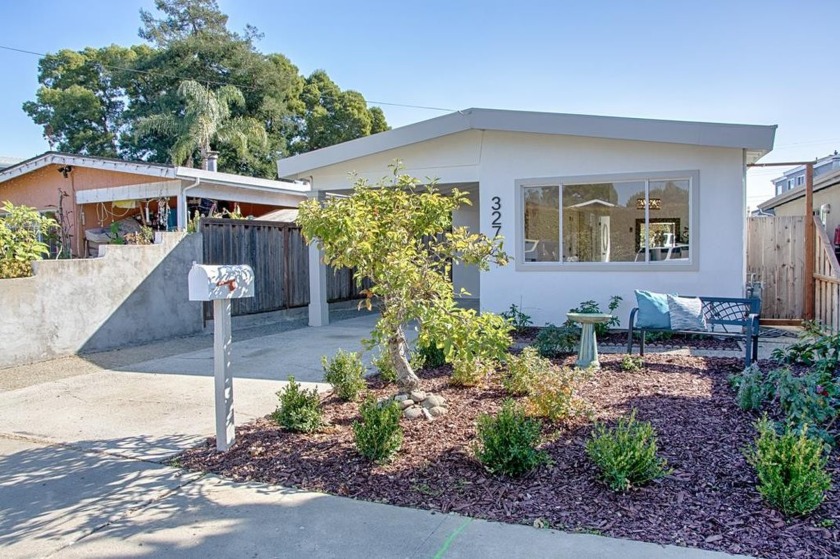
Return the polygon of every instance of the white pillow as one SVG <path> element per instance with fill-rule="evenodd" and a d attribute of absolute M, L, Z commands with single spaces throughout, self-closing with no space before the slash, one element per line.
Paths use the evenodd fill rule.
<path fill-rule="evenodd" d="M 698 298 L 673 296 L 674 295 L 667 295 L 670 318 L 671 330 L 702 331 L 707 331 L 707 326 L 702 306 L 702 301 Z"/>

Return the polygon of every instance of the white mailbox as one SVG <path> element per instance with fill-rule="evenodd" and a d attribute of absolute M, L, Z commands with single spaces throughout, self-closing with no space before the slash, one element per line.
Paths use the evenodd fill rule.
<path fill-rule="evenodd" d="M 189 293 L 189 301 L 205 301 L 252 297 L 254 296 L 254 271 L 249 265 L 200 265 L 194 263 L 188 275 Z"/>
<path fill-rule="evenodd" d="M 214 378 L 216 441 L 217 451 L 227 451 L 235 440 L 233 388 L 233 380 L 230 368 L 231 356 L 231 299 L 254 296 L 254 272 L 249 265 L 201 265 L 194 263 L 188 275 L 189 301 L 213 301 L 214 335 Z"/>

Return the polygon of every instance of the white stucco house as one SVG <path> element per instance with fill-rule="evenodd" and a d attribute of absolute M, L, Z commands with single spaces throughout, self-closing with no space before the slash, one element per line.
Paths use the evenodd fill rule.
<path fill-rule="evenodd" d="M 351 172 L 374 181 L 388 174 L 388 164 L 401 159 L 407 173 L 422 179 L 433 176 L 444 190 L 453 187 L 468 191 L 474 204 L 458 211 L 453 221 L 490 236 L 502 235 L 514 263 L 482 272 L 469 267 L 452 270 L 456 293 L 463 288 L 476 298 L 481 309 L 500 313 L 516 303 L 538 324 L 564 322 L 567 310 L 590 298 L 605 305 L 611 295 L 622 295 L 625 304 L 618 312 L 624 323 L 634 302 L 633 289 L 700 295 L 743 296 L 745 280 L 746 166 L 772 151 L 776 127 L 479 109 L 469 109 L 278 161 L 279 177 L 310 182 L 312 196 L 346 192 L 352 184 Z M 310 323 L 317 326 L 328 321 L 325 293 L 325 270 L 311 247 L 310 268 L 311 297 Z"/>

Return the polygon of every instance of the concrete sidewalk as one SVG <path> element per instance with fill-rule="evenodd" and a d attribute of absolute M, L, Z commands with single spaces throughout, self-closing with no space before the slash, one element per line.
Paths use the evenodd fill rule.
<path fill-rule="evenodd" d="M 532 557 L 706 559 L 727 557 L 710 552 L 494 523 L 259 484 L 239 484 L 163 465 L 174 455 L 213 434 L 212 350 L 205 335 L 0 371 L 0 556 L 5 558 L 142 557 L 338 557 L 483 558 Z M 368 334 L 376 317 L 364 316 L 316 329 L 309 328 L 249 336 L 234 342 L 234 387 L 237 425 L 267 414 L 276 408 L 276 393 L 288 373 L 312 381 L 321 379 L 320 356 L 342 349 L 355 350 Z"/>

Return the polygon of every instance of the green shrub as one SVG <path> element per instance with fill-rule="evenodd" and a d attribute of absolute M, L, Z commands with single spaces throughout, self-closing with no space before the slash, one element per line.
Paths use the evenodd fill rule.
<path fill-rule="evenodd" d="M 755 468 L 759 482 L 757 488 L 766 501 L 773 507 L 787 515 L 794 516 L 805 515 L 816 509 L 822 502 L 831 486 L 831 477 L 825 469 L 827 458 L 824 454 L 824 445 L 820 440 L 808 437 L 807 426 L 797 434 L 789 427 L 779 436 L 770 421 L 765 417 L 756 423 L 759 436 L 754 447 L 746 452 L 747 461 Z"/>
<path fill-rule="evenodd" d="M 834 444 L 837 419 L 840 414 L 840 378 L 834 378 L 819 367 L 797 374 L 787 367 L 778 368 L 764 375 L 755 364 L 729 379 L 736 391 L 738 404 L 743 410 L 756 410 L 769 401 L 773 402 L 784 417 L 784 424 L 791 426 L 796 431 L 801 431 L 806 424 L 812 436 L 818 436 L 830 444 Z"/>
<path fill-rule="evenodd" d="M 556 367 L 547 359 L 540 356 L 536 348 L 532 347 L 525 347 L 520 355 L 510 354 L 507 359 L 507 369 L 502 376 L 502 383 L 506 391 L 511 395 L 517 396 L 527 394 L 545 378 L 556 373 Z"/>
<path fill-rule="evenodd" d="M 362 455 L 371 460 L 380 463 L 388 462 L 400 448 L 403 440 L 403 432 L 400 425 L 400 420 L 402 412 L 399 404 L 394 401 L 389 401 L 380 406 L 374 397 L 370 396 L 360 405 L 360 413 L 362 421 L 353 423 L 353 429 L 356 447 Z"/>
<path fill-rule="evenodd" d="M 334 392 L 342 401 L 349 401 L 356 400 L 359 394 L 366 386 L 364 378 L 365 367 L 357 353 L 347 352 L 340 349 L 330 361 L 326 356 L 322 357 L 321 362 L 325 372 L 324 380 L 333 385 Z"/>
<path fill-rule="evenodd" d="M 316 389 L 306 390 L 301 388 L 301 385 L 295 382 L 294 376 L 290 376 L 287 386 L 277 393 L 280 403 L 278 408 L 272 415 L 273 420 L 289 431 L 300 432 L 312 432 L 318 430 L 323 425 L 320 398 Z"/>
<path fill-rule="evenodd" d="M 566 325 L 559 327 L 552 324 L 548 324 L 539 331 L 532 345 L 536 348 L 539 353 L 542 357 L 555 357 L 563 353 L 567 353 L 573 350 L 578 342 L 579 338 L 579 333 L 578 329 Z"/>
<path fill-rule="evenodd" d="M 551 421 L 559 421 L 580 415 L 587 411 L 586 403 L 576 395 L 576 391 L 583 382 L 591 376 L 591 371 L 566 367 L 562 368 L 552 367 L 539 381 L 533 385 L 526 398 L 526 409 L 530 415 L 547 419 Z"/>
<path fill-rule="evenodd" d="M 525 313 L 516 305 L 512 304 L 508 311 L 500 313 L 500 316 L 507 320 L 517 333 L 522 333 L 526 328 L 532 324 L 531 317 Z"/>
<path fill-rule="evenodd" d="M 668 474 L 666 461 L 657 456 L 657 435 L 650 422 L 637 422 L 635 409 L 628 418 L 620 418 L 614 428 L 608 428 L 602 424 L 596 425 L 593 435 L 586 445 L 586 452 L 600 470 L 604 483 L 614 491 L 624 491 L 634 486 L 639 486 Z"/>
<path fill-rule="evenodd" d="M 783 364 L 800 364 L 808 366 L 821 373 L 834 373 L 840 365 L 840 332 L 833 334 L 825 334 L 816 323 L 807 323 L 804 331 L 800 336 L 798 341 L 783 348 L 779 348 L 773 351 L 772 358 L 776 361 Z"/>
<path fill-rule="evenodd" d="M 43 216 L 34 208 L 23 205 L 15 205 L 6 200 L 0 208 L 3 215 L 0 218 L 0 278 L 9 278 L 26 277 L 32 275 L 31 261 L 41 259 L 50 252 L 47 245 L 38 239 L 49 235 L 59 226 L 54 219 Z"/>
<path fill-rule="evenodd" d="M 536 449 L 540 441 L 541 427 L 538 421 L 527 417 L 522 409 L 517 406 L 512 400 L 508 399 L 495 417 L 489 414 L 481 414 L 477 421 L 477 438 L 479 442 L 475 449 L 476 458 L 492 473 L 517 476 L 532 470 L 547 460 L 546 454 Z"/>
<path fill-rule="evenodd" d="M 458 357 L 452 362 L 453 370 L 451 382 L 454 386 L 467 387 L 480 385 L 486 379 L 495 372 L 493 365 L 479 358 L 464 358 Z"/>
<path fill-rule="evenodd" d="M 804 374 L 796 375 L 786 367 L 771 372 L 768 376 L 770 381 L 775 385 L 775 395 L 788 423 L 800 427 L 806 424 L 817 427 L 833 423 L 838 414 L 838 406 L 840 406 L 840 388 L 836 382 L 815 370 Z"/>
<path fill-rule="evenodd" d="M 446 363 L 445 355 L 443 349 L 437 345 L 436 341 L 431 341 L 427 343 L 422 343 L 418 342 L 415 351 L 417 357 L 422 363 L 424 367 L 433 368 L 440 367 Z"/>
<path fill-rule="evenodd" d="M 760 409 L 767 397 L 773 394 L 772 386 L 767 383 L 763 373 L 755 363 L 739 374 L 735 383 L 737 386 L 737 402 L 740 409 L 747 411 Z"/>
<path fill-rule="evenodd" d="M 644 361 L 641 356 L 637 356 L 625 355 L 622 359 L 620 366 L 621 370 L 627 372 L 638 372 L 644 368 Z"/>
<path fill-rule="evenodd" d="M 380 347 L 380 352 L 372 359 L 372 364 L 379 372 L 381 378 L 388 383 L 392 383 L 396 382 L 397 375 L 389 354 L 386 348 Z"/>

